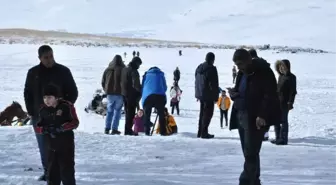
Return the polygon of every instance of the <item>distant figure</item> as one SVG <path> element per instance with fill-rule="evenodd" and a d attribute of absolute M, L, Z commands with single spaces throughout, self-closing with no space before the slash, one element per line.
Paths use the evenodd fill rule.
<path fill-rule="evenodd" d="M 237 70 L 235 66 L 233 66 L 232 70 L 233 84 L 235 83 L 235 80 L 237 76 Z"/>
<path fill-rule="evenodd" d="M 180 111 L 179 106 L 179 102 L 181 98 L 182 91 L 176 82 L 174 82 L 174 83 L 170 90 L 170 98 L 171 96 L 170 106 L 172 107 L 171 109 L 171 113 L 173 116 L 174 112 L 175 107 L 177 111 L 177 115 L 179 115 Z"/>
<path fill-rule="evenodd" d="M 137 58 L 138 57 L 140 57 L 140 52 L 138 50 L 136 53 Z"/>
<path fill-rule="evenodd" d="M 132 54 L 134 58 L 136 55 L 136 51 L 133 51 Z"/>
<path fill-rule="evenodd" d="M 226 95 L 226 91 L 224 90 L 222 90 L 222 94 L 219 98 L 217 102 L 218 107 L 220 110 L 220 125 L 223 130 L 223 117 L 224 115 L 225 123 L 226 128 L 228 125 L 228 111 L 230 107 L 231 103 L 230 98 Z"/>
<path fill-rule="evenodd" d="M 127 55 L 126 51 L 125 53 L 124 51 L 124 57 L 126 60 Z"/>
<path fill-rule="evenodd" d="M 177 66 L 173 73 L 174 77 L 174 81 L 177 85 L 180 79 L 180 71 L 178 67 Z"/>
<path fill-rule="evenodd" d="M 179 56 L 182 56 L 182 50 L 179 50 Z"/>

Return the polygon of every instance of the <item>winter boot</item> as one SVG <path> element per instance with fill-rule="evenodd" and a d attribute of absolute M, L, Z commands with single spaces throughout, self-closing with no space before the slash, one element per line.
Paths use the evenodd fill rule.
<path fill-rule="evenodd" d="M 46 174 L 44 174 L 42 175 L 38 178 L 38 181 L 46 181 Z"/>
<path fill-rule="evenodd" d="M 104 133 L 106 134 L 110 134 L 110 129 L 105 129 Z"/>
<path fill-rule="evenodd" d="M 210 139 L 214 138 L 214 135 L 210 134 L 206 133 L 208 134 L 202 134 L 201 138 L 204 139 Z"/>
<path fill-rule="evenodd" d="M 120 135 L 122 133 L 120 131 L 116 130 L 112 130 L 111 135 Z"/>

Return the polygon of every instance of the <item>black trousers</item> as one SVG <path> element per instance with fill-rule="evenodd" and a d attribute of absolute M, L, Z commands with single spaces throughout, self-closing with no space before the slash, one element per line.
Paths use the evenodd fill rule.
<path fill-rule="evenodd" d="M 223 127 L 223 116 L 225 119 L 225 126 L 228 126 L 228 110 L 224 110 L 220 109 L 220 125 L 222 129 Z"/>
<path fill-rule="evenodd" d="M 288 141 L 288 130 L 289 126 L 288 119 L 289 110 L 288 109 L 285 109 L 281 110 L 281 125 L 277 126 L 274 126 L 275 133 L 276 139 L 277 140 L 285 142 L 287 145 Z"/>
<path fill-rule="evenodd" d="M 146 135 L 150 135 L 150 128 L 151 122 L 150 120 L 151 116 L 152 108 L 155 108 L 159 117 L 160 130 L 160 134 L 163 135 L 167 135 L 166 126 L 166 122 L 165 115 L 164 111 L 166 103 L 166 97 L 163 95 L 151 95 L 147 97 L 144 103 L 144 107 L 145 132 Z"/>
<path fill-rule="evenodd" d="M 171 108 L 172 106 L 171 110 L 171 114 L 174 114 L 175 107 L 176 108 L 177 114 L 178 116 L 180 112 L 179 106 L 179 102 L 171 102 Z"/>
<path fill-rule="evenodd" d="M 74 133 L 71 131 L 58 135 L 54 138 L 49 137 L 48 135 L 46 139 L 48 148 L 48 160 L 47 181 L 48 185 L 61 185 L 61 181 L 63 185 L 76 185 L 75 174 L 75 150 L 74 137 Z"/>
<path fill-rule="evenodd" d="M 200 137 L 205 136 L 209 134 L 208 132 L 208 128 L 210 124 L 211 120 L 213 116 L 214 108 L 214 102 L 212 101 L 200 101 L 200 111 L 199 115 L 198 132 L 197 137 Z"/>
<path fill-rule="evenodd" d="M 239 122 L 240 127 L 239 128 L 239 133 L 241 144 L 242 149 L 245 161 L 244 162 L 244 167 L 239 179 L 239 185 L 260 185 L 260 152 L 265 131 L 264 129 L 258 130 L 255 126 L 249 126 L 256 123 L 250 124 L 249 119 L 247 112 L 237 112 L 237 119 Z"/>
<path fill-rule="evenodd" d="M 130 99 L 124 97 L 125 115 L 125 128 L 124 135 L 134 135 L 133 132 L 132 128 L 133 126 L 133 120 L 135 116 L 136 108 L 138 104 L 138 102 L 136 100 Z"/>

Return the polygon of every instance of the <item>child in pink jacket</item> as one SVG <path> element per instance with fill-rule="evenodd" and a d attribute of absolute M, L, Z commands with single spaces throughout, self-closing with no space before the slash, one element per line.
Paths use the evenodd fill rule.
<path fill-rule="evenodd" d="M 144 126 L 143 115 L 144 113 L 142 109 L 141 109 L 139 110 L 138 110 L 137 114 L 134 118 L 133 120 L 134 128 L 133 128 L 134 130 L 133 131 L 135 135 L 138 135 L 139 132 L 144 132 Z"/>

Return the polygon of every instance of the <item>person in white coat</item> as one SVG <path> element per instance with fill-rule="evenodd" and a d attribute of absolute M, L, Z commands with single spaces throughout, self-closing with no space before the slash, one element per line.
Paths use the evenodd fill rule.
<path fill-rule="evenodd" d="M 179 104 L 181 97 L 182 91 L 176 82 L 173 83 L 175 84 L 171 87 L 170 94 L 171 99 L 170 106 L 172 107 L 171 112 L 172 116 L 174 113 L 175 108 L 176 108 L 177 114 L 178 116 L 180 112 L 179 105 Z"/>

